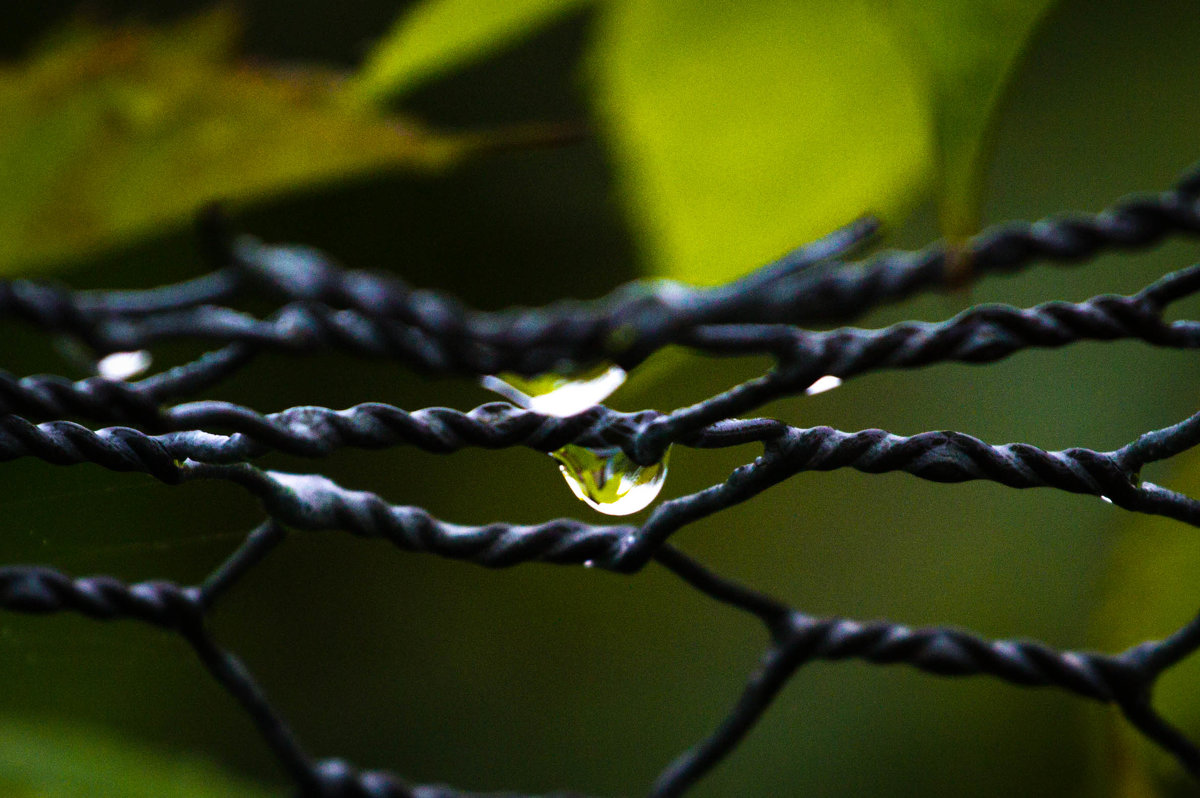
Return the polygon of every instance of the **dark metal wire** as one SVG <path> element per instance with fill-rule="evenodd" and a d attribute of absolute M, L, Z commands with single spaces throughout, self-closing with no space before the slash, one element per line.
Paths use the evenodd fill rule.
<path fill-rule="evenodd" d="M 603 442 L 624 447 L 630 455 L 646 463 L 657 461 L 668 443 L 704 440 L 704 427 L 803 389 L 825 373 L 844 378 L 891 368 L 913 368 L 948 361 L 982 363 L 997 360 L 1028 347 L 1059 347 L 1086 340 L 1138 339 L 1163 347 L 1192 348 L 1200 345 L 1200 321 L 1163 321 L 1162 312 L 1173 303 L 1200 291 L 1200 265 L 1169 274 L 1133 296 L 1102 295 L 1079 303 L 1051 302 L 1023 310 L 1005 305 L 977 305 L 942 323 L 904 322 L 881 329 L 842 328 L 830 331 L 813 331 L 785 325 L 700 325 L 680 340 L 698 349 L 719 354 L 771 353 L 782 364 L 773 371 L 695 406 L 668 413 L 618 414 L 601 407 L 568 420 L 549 418 L 501 404 L 486 405 L 466 414 L 443 407 L 410 413 L 382 403 L 366 403 L 339 412 L 317 407 L 301 407 L 270 415 L 223 401 L 192 402 L 163 409 L 159 404 L 170 397 L 207 388 L 250 360 L 251 349 L 234 344 L 187 365 L 133 384 L 94 377 L 74 382 L 50 374 L 18 378 L 0 369 L 0 411 L 38 418 L 80 417 L 112 423 L 134 423 L 157 429 L 228 429 L 240 434 L 224 440 L 208 436 L 188 436 L 195 460 L 234 462 L 254 457 L 270 448 L 305 456 L 324 456 L 342 445 L 375 448 L 406 443 L 441 454 L 466 446 L 497 448 L 521 444 L 548 452 L 570 443 Z M 649 440 L 659 443 L 658 451 L 648 448 Z"/>
<path fill-rule="evenodd" d="M 387 540 L 399 547 L 501 568 L 537 560 L 635 573 L 654 561 L 698 591 L 761 619 L 770 644 L 728 715 L 711 734 L 668 765 L 648 792 L 655 798 L 681 795 L 736 747 L 799 668 L 815 660 L 859 659 L 876 665 L 904 664 L 941 676 L 987 676 L 1022 687 L 1051 687 L 1115 706 L 1131 724 L 1200 780 L 1200 747 L 1158 714 L 1150 700 L 1158 676 L 1200 648 L 1200 615 L 1166 638 L 1113 654 L 1057 650 L 1036 640 L 988 640 L 961 629 L 810 616 L 708 570 L 668 542 L 685 525 L 733 506 L 802 471 L 852 468 L 868 473 L 902 471 L 938 483 L 985 479 L 1016 488 L 1044 487 L 1107 498 L 1118 507 L 1200 525 L 1200 501 L 1141 480 L 1141 467 L 1200 445 L 1200 413 L 1107 453 L 1082 447 L 1050 452 L 1024 443 L 994 445 L 952 430 L 898 436 L 877 428 L 848 433 L 827 427 L 797 428 L 773 419 L 736 418 L 773 399 L 798 393 L 824 374 L 839 377 L 946 362 L 987 363 L 1029 348 L 1126 339 L 1185 350 L 1200 347 L 1200 320 L 1164 320 L 1165 308 L 1200 291 L 1200 265 L 1169 274 L 1132 296 L 1097 296 L 1079 303 L 1051 302 L 1024 309 L 1001 305 L 978 305 L 940 323 L 906 322 L 879 329 L 803 330 L 801 323 L 849 320 L 873 307 L 940 284 L 949 255 L 940 245 L 914 253 L 886 252 L 854 265 L 842 261 L 875 231 L 870 219 L 857 222 L 727 286 L 699 290 L 668 282 L 630 284 L 600 300 L 494 312 L 473 310 L 438 292 L 413 289 L 395 277 L 342 269 L 311 249 L 273 246 L 231 235 L 219 214 L 209 210 L 202 219 L 202 248 L 214 270 L 200 278 L 144 291 L 80 291 L 31 281 L 0 281 L 0 314 L 73 337 L 101 353 L 141 348 L 169 338 L 220 344 L 225 347 L 138 382 L 0 373 L 0 462 L 29 456 L 60 465 L 90 463 L 112 470 L 144 473 L 170 485 L 199 478 L 228 481 L 256 495 L 268 517 L 226 561 L 195 587 L 154 580 L 131 585 L 106 576 L 75 578 L 41 565 L 0 566 L 0 609 L 26 613 L 75 612 L 99 620 L 132 619 L 176 632 L 250 718 L 300 795 L 327 798 L 467 798 L 471 795 L 443 785 L 412 785 L 396 775 L 309 755 L 245 665 L 210 636 L 204 619 L 225 593 L 287 538 L 286 528 L 333 529 Z M 317 473 L 293 474 L 260 469 L 250 462 L 271 450 L 318 459 L 342 447 L 375 448 L 410 445 L 432 452 L 521 446 L 548 453 L 566 445 L 622 448 L 640 464 L 654 463 L 671 443 L 705 449 L 758 443 L 763 452 L 715 486 L 660 504 L 642 524 L 593 525 L 572 519 L 464 526 L 437 519 L 421 508 L 391 505 L 375 493 L 348 489 Z M 589 367 L 606 360 L 631 368 L 668 343 L 720 355 L 768 354 L 776 361 L 769 372 L 687 408 L 622 414 L 599 405 L 565 419 L 493 402 L 465 412 L 440 407 L 409 411 L 376 402 L 347 408 L 296 407 L 270 414 L 225 401 L 185 401 L 247 367 L 263 348 L 305 353 L 324 348 L 394 358 L 425 372 L 477 375 Z M 1169 192 L 1124 198 L 1102 213 L 1003 225 L 972 239 L 956 257 L 969 259 L 975 274 L 1016 271 L 1038 260 L 1075 263 L 1106 249 L 1142 249 L 1170 235 L 1200 233 L 1200 170 L 1194 169 Z M 261 320 L 234 305 L 255 290 L 284 302 L 277 312 Z M 94 430 L 71 419 L 111 425 Z"/>

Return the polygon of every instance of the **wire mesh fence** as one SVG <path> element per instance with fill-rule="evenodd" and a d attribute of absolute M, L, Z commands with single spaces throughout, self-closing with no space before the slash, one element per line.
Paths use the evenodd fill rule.
<path fill-rule="evenodd" d="M 411 784 L 399 776 L 309 754 L 249 671 L 209 633 L 206 617 L 228 588 L 286 540 L 289 529 L 327 529 L 387 540 L 398 547 L 498 568 L 539 561 L 636 574 L 653 562 L 703 594 L 759 618 L 770 642 L 726 717 L 712 733 L 667 765 L 647 793 L 660 798 L 680 795 L 735 749 L 802 665 L 817 660 L 855 659 L 881 665 L 902 663 L 940 676 L 987 676 L 1021 687 L 1051 687 L 1114 706 L 1132 725 L 1200 779 L 1200 747 L 1156 711 L 1151 697 L 1159 676 L 1200 647 L 1200 616 L 1167 637 L 1113 653 L 1062 651 L 1031 640 L 990 640 L 961 629 L 812 616 L 711 571 L 671 543 L 674 533 L 804 471 L 851 468 L 871 474 L 898 471 L 938 483 L 986 480 L 1017 488 L 1045 487 L 1104 498 L 1120 508 L 1200 525 L 1200 501 L 1140 479 L 1140 469 L 1200 444 L 1200 413 L 1108 452 L 1081 448 L 1048 451 L 1023 443 L 995 445 L 952 430 L 899 436 L 877 428 L 851 432 L 742 417 L 774 399 L 802 393 L 819 380 L 946 362 L 987 363 L 1026 349 L 1125 339 L 1178 349 L 1200 348 L 1200 320 L 1166 320 L 1168 307 L 1200 291 L 1200 264 L 1166 275 L 1134 294 L 1018 307 L 980 304 L 942 322 L 904 322 L 878 329 L 811 329 L 803 325 L 847 323 L 872 308 L 942 285 L 951 258 L 978 274 L 1019 270 L 1039 261 L 1077 265 L 1103 250 L 1141 250 L 1167 237 L 1200 234 L 1200 169 L 1193 169 L 1170 191 L 1123 198 L 1099 214 L 1066 216 L 990 228 L 953 254 L 938 244 L 917 252 L 885 252 L 856 263 L 849 260 L 876 230 L 872 220 L 861 220 L 723 287 L 698 289 L 667 281 L 632 282 L 600 300 L 494 312 L 476 311 L 439 292 L 414 289 L 395 277 L 343 269 L 312 249 L 269 245 L 231 232 L 216 210 L 201 219 L 201 241 L 213 271 L 188 282 L 136 291 L 79 291 L 25 279 L 0 283 L 0 312 L 54 335 L 68 335 L 102 355 L 143 349 L 178 338 L 217 347 L 193 361 L 140 380 L 0 374 L 0 461 L 31 457 L 56 465 L 90 463 L 111 470 L 145 473 L 167 484 L 216 479 L 238 485 L 259 499 L 265 519 L 224 562 L 197 586 L 155 580 L 129 584 L 107 576 L 74 577 L 41 565 L 0 566 L 0 608 L 23 613 L 76 612 L 95 619 L 136 619 L 177 633 L 185 639 L 214 680 L 240 705 L 301 795 L 433 798 L 469 795 L 450 786 Z M 563 518 L 532 524 L 462 525 L 340 485 L 319 473 L 284 473 L 254 466 L 268 451 L 321 459 L 338 449 L 412 446 L 434 453 L 522 446 L 550 454 L 568 446 L 622 455 L 632 466 L 653 467 L 673 445 L 712 448 L 761 443 L 762 453 L 717 485 L 657 505 L 643 524 L 594 524 Z M 423 373 L 465 375 L 580 373 L 608 363 L 630 370 L 668 344 L 716 355 L 768 354 L 775 364 L 765 373 L 691 406 L 624 414 L 597 404 L 565 416 L 494 402 L 463 412 L 438 406 L 410 411 L 379 402 L 340 410 L 307 406 L 266 414 L 232 402 L 187 399 L 252 366 L 257 353 L 279 350 L 301 355 L 325 351 L 389 358 Z M 279 309 L 264 317 L 237 308 L 246 298 L 275 301 Z"/>

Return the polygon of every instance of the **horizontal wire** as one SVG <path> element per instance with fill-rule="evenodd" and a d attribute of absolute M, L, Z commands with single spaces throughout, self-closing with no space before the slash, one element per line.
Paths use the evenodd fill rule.
<path fill-rule="evenodd" d="M 1022 687 L 1055 687 L 1090 699 L 1116 704 L 1152 739 L 1172 752 L 1186 769 L 1197 775 L 1200 749 L 1176 731 L 1149 704 L 1148 697 L 1163 668 L 1163 657 L 1181 658 L 1200 649 L 1200 616 L 1186 627 L 1190 633 L 1142 643 L 1116 655 L 1056 649 L 1034 640 L 991 640 L 955 627 L 914 628 L 886 621 L 864 621 L 842 618 L 818 618 L 790 609 L 774 599 L 750 591 L 730 579 L 719 576 L 670 545 L 664 545 L 654 558 L 690 586 L 724 604 L 737 606 L 759 617 L 766 625 L 773 641 L 734 707 L 716 730 L 665 768 L 649 794 L 654 798 L 669 798 L 680 795 L 724 757 L 744 738 L 794 673 L 802 666 L 818 660 L 836 661 L 851 658 L 878 665 L 906 664 L 931 674 L 958 677 L 985 675 Z M 753 601 L 737 600 L 749 594 Z"/>
<path fill-rule="evenodd" d="M 943 283 L 950 258 L 981 274 L 1016 271 L 1040 260 L 1073 264 L 1104 250 L 1144 249 L 1170 235 L 1200 234 L 1200 169 L 1193 169 L 1171 191 L 1123 198 L 1103 212 L 994 226 L 952 253 L 939 244 L 917 252 L 884 252 L 859 263 L 844 262 L 873 236 L 877 223 L 862 219 L 723 287 L 693 288 L 669 281 L 632 282 L 599 300 L 493 312 L 473 310 L 447 294 L 412 288 L 397 278 L 340 268 L 314 250 L 234 238 L 215 211 L 202 216 L 201 246 L 213 272 L 173 285 L 135 291 L 80 291 L 29 280 L 0 280 L 0 314 L 78 338 L 99 352 L 139 349 L 167 339 L 216 342 L 225 347 L 138 382 L 0 374 L 0 461 L 32 456 L 57 465 L 91 463 L 116 471 L 142 472 L 170 485 L 199 478 L 232 481 L 259 498 L 270 518 L 196 588 L 155 580 L 130 584 L 105 576 L 72 578 L 44 566 L 0 566 L 0 608 L 29 613 L 72 611 L 97 619 L 130 618 L 175 631 L 187 640 L 214 679 L 242 706 L 301 795 L 323 798 L 464 798 L 481 795 L 442 785 L 413 785 L 383 770 L 360 770 L 341 759 L 311 759 L 243 663 L 212 640 L 203 623 L 210 607 L 285 539 L 284 527 L 340 530 L 495 568 L 533 561 L 593 565 L 631 574 L 655 559 L 707 596 L 760 617 L 773 641 L 735 706 L 715 732 L 666 768 L 650 792 L 656 798 L 679 795 L 735 747 L 798 668 L 813 660 L 859 659 L 876 664 L 905 663 L 942 676 L 988 675 L 1023 686 L 1050 686 L 1117 705 L 1132 725 L 1200 776 L 1200 749 L 1149 705 L 1157 676 L 1200 648 L 1200 617 L 1162 641 L 1148 641 L 1116 655 L 1061 651 L 1036 641 L 990 640 L 948 626 L 917 630 L 892 622 L 812 617 L 714 574 L 669 545 L 673 533 L 802 472 L 852 468 L 869 473 L 902 471 L 933 482 L 987 480 L 1016 488 L 1044 487 L 1104 497 L 1126 510 L 1163 515 L 1200 527 L 1200 502 L 1138 478 L 1140 467 L 1200 444 L 1200 413 L 1173 426 L 1150 431 L 1112 453 L 1076 448 L 1049 452 L 1024 443 L 994 445 L 952 430 L 900 436 L 876 428 L 847 433 L 827 427 L 796 428 L 775 420 L 733 418 L 775 398 L 800 392 L 818 378 L 950 362 L 985 363 L 1030 347 L 1056 347 L 1086 340 L 1138 339 L 1160 347 L 1197 348 L 1200 322 L 1163 320 L 1165 307 L 1200 290 L 1200 265 L 1166 276 L 1134 296 L 1099 296 L 1079 303 L 1049 302 L 1026 310 L 1002 305 L 976 306 L 940 323 L 905 322 L 881 329 L 803 330 L 794 324 L 850 320 L 871 308 Z M 620 446 L 639 464 L 657 461 L 670 443 L 701 447 L 731 446 L 759 442 L 764 453 L 714 486 L 658 505 L 641 525 L 595 525 L 564 518 L 537 524 L 458 525 L 439 520 L 421 508 L 392 505 L 374 493 L 346 489 L 321 475 L 263 471 L 246 462 L 271 450 L 318 458 L 343 445 L 370 448 L 407 444 L 435 452 L 520 445 L 547 452 L 565 445 Z M 168 404 L 208 390 L 244 367 L 262 349 L 307 353 L 326 347 L 399 360 L 425 372 L 476 375 L 570 370 L 608 360 L 630 369 L 668 343 L 718 355 L 769 354 L 777 361 L 773 370 L 702 402 L 670 412 L 617 413 L 599 406 L 569 418 L 554 418 L 496 402 L 463 412 L 438 407 L 410 411 L 374 402 L 342 410 L 302 406 L 267 415 L 233 403 L 209 400 Z M 225 305 L 254 288 L 286 302 L 265 319 Z M 122 425 L 92 430 L 65 417 Z"/>
<path fill-rule="evenodd" d="M 1136 703 L 1163 671 L 1154 661 L 1160 651 L 1179 647 L 1178 637 L 1144 643 L 1127 652 L 1113 655 L 1055 649 L 1033 640 L 989 640 L 964 630 L 941 627 L 916 629 L 892 622 L 813 617 L 793 610 L 715 574 L 669 545 L 662 547 L 654 558 L 695 588 L 724 603 L 740 607 L 764 619 L 774 641 L 732 713 L 708 739 L 686 752 L 663 771 L 650 795 L 662 798 L 678 795 L 728 752 L 748 732 L 795 670 L 814 660 L 860 659 L 876 665 L 906 664 L 939 676 L 990 676 L 1021 687 L 1053 686 L 1101 702 Z M 198 588 L 186 588 L 161 580 L 128 584 L 106 576 L 71 578 L 53 569 L 36 566 L 0 567 L 0 609 L 35 614 L 70 611 L 103 620 L 132 619 L 179 631 L 196 647 L 202 659 L 243 702 L 251 705 L 267 736 L 281 739 L 296 777 L 320 794 L 464 798 L 473 794 L 439 786 L 411 787 L 390 773 L 358 770 L 338 759 L 314 763 L 302 753 L 285 723 L 271 710 L 258 685 L 234 656 L 217 648 L 201 629 L 206 604 Z M 282 540 L 282 529 L 273 523 L 260 526 L 208 582 L 233 582 Z M 1188 644 L 1188 654 L 1200 644 L 1194 634 Z"/>
<path fill-rule="evenodd" d="M 279 296 L 347 308 L 382 325 L 375 330 L 376 354 L 382 350 L 378 340 L 391 334 L 393 353 L 412 358 L 416 366 L 438 372 L 489 374 L 505 371 L 533 375 L 571 364 L 584 367 L 609 359 L 628 369 L 696 327 L 710 324 L 845 321 L 887 301 L 894 301 L 943 282 L 949 251 L 941 244 L 916 252 L 886 251 L 860 264 L 823 268 L 862 245 L 877 229 L 872 220 L 860 220 L 733 283 L 715 288 L 694 288 L 670 281 L 632 283 L 595 302 L 560 302 L 546 307 L 487 312 L 466 308 L 459 300 L 439 292 L 413 289 L 397 277 L 341 268 L 312 248 L 268 246 L 248 238 L 228 243 L 230 259 Z M 1030 223 L 1016 222 L 995 226 L 969 240 L 951 256 L 969 264 L 975 274 L 1015 271 L 1041 259 L 1075 264 L 1105 249 L 1141 249 L 1174 234 L 1200 234 L 1200 165 L 1191 167 L 1170 191 L 1124 197 L 1100 213 L 1053 217 Z M 210 334 L 257 336 L 261 343 L 272 339 L 268 328 L 198 314 L 187 323 L 207 328 Z M 299 309 L 275 322 L 311 333 L 316 326 L 325 325 L 325 334 L 345 344 L 351 334 L 333 318 L 303 318 Z M 147 325 L 146 336 L 171 335 L 172 324 Z"/>
<path fill-rule="evenodd" d="M 1200 265 L 1167 276 L 1133 296 L 1102 295 L 1079 303 L 1049 302 L 1025 310 L 1005 305 L 979 305 L 941 323 L 904 322 L 876 330 L 845 328 L 824 332 L 791 327 L 738 325 L 699 328 L 693 342 L 709 351 L 740 353 L 765 347 L 777 352 L 788 365 L 694 406 L 663 414 L 652 411 L 619 413 L 598 407 L 564 420 L 494 403 L 464 413 L 443 407 L 408 412 L 384 403 L 367 403 L 339 411 L 318 407 L 298 407 L 268 415 L 229 402 L 201 401 L 160 409 L 156 403 L 171 393 L 199 390 L 240 368 L 251 355 L 249 349 L 235 345 L 136 384 L 93 377 L 73 382 L 49 374 L 18 378 L 0 369 L 0 411 L 42 418 L 80 416 L 159 429 L 192 430 L 175 436 L 175 455 L 210 462 L 235 462 L 255 457 L 271 449 L 309 457 L 324 456 L 342 446 L 377 448 L 403 443 L 441 454 L 469 446 L 496 448 L 521 445 L 549 452 L 569 443 L 621 446 L 643 463 L 662 457 L 649 444 L 733 445 L 750 439 L 731 437 L 730 427 L 706 435 L 706 428 L 772 399 L 802 390 L 824 373 L 847 379 L 860 374 L 894 368 L 915 368 L 948 361 L 979 363 L 997 360 L 1029 347 L 1059 347 L 1085 340 L 1141 339 L 1155 345 L 1182 348 L 1200 347 L 1200 323 L 1188 320 L 1164 322 L 1163 308 L 1200 289 Z M 200 433 L 217 429 L 234 430 L 232 437 Z"/>
<path fill-rule="evenodd" d="M 398 358 L 425 372 L 483 375 L 509 371 L 530 375 L 611 360 L 629 369 L 657 350 L 708 324 L 846 321 L 880 304 L 941 283 L 948 255 L 942 244 L 916 252 L 888 251 L 859 264 L 841 264 L 839 258 L 861 246 L 877 229 L 873 220 L 860 220 L 722 287 L 694 288 L 668 281 L 628 283 L 601 300 L 492 312 L 467 309 L 459 300 L 437 291 L 412 289 L 397 278 L 341 269 L 313 249 L 266 246 L 248 239 L 231 239 L 210 223 L 202 240 L 217 271 L 175 287 L 140 292 L 76 292 L 52 284 L 21 280 L 0 281 L 0 317 L 8 315 L 78 337 L 100 352 L 142 349 L 156 341 L 184 336 L 303 352 L 325 343 L 371 355 Z M 1170 191 L 1124 197 L 1102 212 L 999 225 L 969 240 L 953 257 L 968 260 L 974 273 L 1011 272 L 1041 260 L 1076 264 L 1105 249 L 1129 250 L 1147 247 L 1170 235 L 1200 233 L 1200 168 L 1194 167 Z M 267 321 L 206 301 L 228 299 L 247 279 L 293 301 Z"/>
<path fill-rule="evenodd" d="M 725 422 L 726 435 L 735 435 L 740 423 L 766 444 L 763 455 L 735 470 L 725 482 L 660 504 L 640 528 L 627 525 L 597 526 L 566 518 L 533 525 L 495 524 L 464 526 L 441 521 L 420 508 L 390 505 L 374 493 L 349 490 L 320 475 L 263 471 L 242 463 L 216 466 L 187 459 L 195 433 L 152 435 L 121 426 L 94 431 L 73 422 L 45 422 L 35 425 L 15 415 L 0 416 L 0 462 L 30 456 L 61 465 L 89 462 L 116 471 L 141 471 L 169 484 L 196 478 L 226 479 L 238 483 L 259 497 L 272 515 L 287 524 L 309 529 L 343 529 L 361 535 L 385 538 L 405 549 L 431 552 L 498 568 L 532 560 L 575 564 L 586 562 L 620 571 L 636 571 L 680 527 L 746 500 L 775 484 L 804 471 L 826 471 L 849 467 L 869 474 L 902 471 L 933 482 L 991 481 L 1015 488 L 1049 487 L 1069 492 L 1103 496 L 1124 509 L 1169 517 L 1200 526 L 1200 502 L 1149 483 L 1136 484 L 1123 450 L 1105 453 L 1080 447 L 1050 452 L 1022 442 L 995 446 L 957 431 L 933 431 L 902 437 L 876 428 L 847 433 L 828 427 L 799 428 L 757 420 Z M 1194 439 L 1195 422 L 1158 431 L 1159 436 Z"/>

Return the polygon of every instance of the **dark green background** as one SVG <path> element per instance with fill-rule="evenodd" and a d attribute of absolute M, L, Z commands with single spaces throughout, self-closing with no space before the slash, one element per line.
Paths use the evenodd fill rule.
<path fill-rule="evenodd" d="M 296 535 L 231 594 L 212 618 L 217 636 L 247 660 L 312 753 L 467 788 L 638 795 L 665 763 L 712 728 L 727 711 L 765 643 L 758 624 L 710 601 L 653 567 L 634 578 L 534 564 L 495 573 L 333 533 Z M 679 534 L 678 544 L 720 571 L 776 593 L 811 613 L 966 626 L 993 637 L 1034 636 L 1057 646 L 1087 646 L 1108 545 L 1128 517 L 1093 498 L 984 484 L 934 485 L 904 475 L 805 474 Z M 988 680 L 944 681 L 902 667 L 818 664 L 800 672 L 746 743 L 695 791 L 696 796 L 1065 796 L 1097 793 L 1087 773 L 1089 744 L 1108 711 L 1051 691 L 1021 690 Z M 487 307 L 596 295 L 638 275 L 637 245 L 625 224 L 600 143 L 503 155 L 436 179 L 382 177 L 241 213 L 238 224 L 266 239 L 313 243 L 353 266 L 388 270 Z M 1037 36 L 1002 117 L 985 210 L 988 222 L 1101 206 L 1124 192 L 1164 187 L 1200 153 L 1200 14 L 1194 2 L 1071 1 L 1060 5 Z M 829 394 L 780 402 L 763 411 L 795 424 L 885 428 L 901 434 L 953 428 L 993 441 L 1107 449 L 1194 412 L 1199 381 L 1193 355 L 1122 342 L 1026 353 L 987 368 L 952 365 L 862 377 Z M 7 615 L 0 621 L 0 714 L 95 724 L 135 741 L 212 758 L 237 772 L 282 785 L 281 775 L 244 717 L 201 671 L 182 641 L 139 625 Z M 47 562 L 72 573 L 198 581 L 260 518 L 256 505 L 234 486 L 199 483 L 171 489 L 144 477 L 20 462 L 4 466 L 0 562 Z M 321 464 L 275 456 L 263 462 L 282 469 L 313 469 L 455 522 L 536 521 L 561 515 L 601 520 L 571 497 L 549 458 L 524 450 L 434 456 L 399 448 L 388 452 L 346 451 Z M 504 54 L 419 91 L 402 109 L 446 128 L 584 117 L 588 112 L 579 68 L 589 20 L 579 15 Z M 267 356 L 215 394 L 268 412 L 303 402 L 341 406 L 367 400 L 469 408 L 491 397 L 468 381 L 424 380 L 394 364 L 330 356 L 307 360 Z M 1175 242 L 1154 252 L 983 280 L 967 294 L 931 296 L 877 312 L 867 323 L 944 317 L 975 301 L 1027 303 L 1130 291 L 1195 259 L 1195 245 Z M 351 65 L 396 14 L 396 2 L 244 2 L 249 53 Z M 63 276 L 75 285 L 141 285 L 188 277 L 201 269 L 189 235 L 180 231 L 80 265 Z M 618 408 L 674 408 L 760 372 L 760 360 L 694 361 L 664 376 L 638 380 L 611 401 Z M 744 450 L 674 453 L 666 498 L 706 487 L 755 454 Z M 69 369 L 43 338 L 7 324 L 2 366 L 18 374 Z M 42 1 L 7 11 L 0 43 L 12 56 L 74 4 Z M 112 3 L 109 11 L 166 18 L 196 3 Z M 919 246 L 934 235 L 923 213 L 892 242 Z M 1170 484 L 1169 471 L 1156 467 L 1146 478 Z"/>

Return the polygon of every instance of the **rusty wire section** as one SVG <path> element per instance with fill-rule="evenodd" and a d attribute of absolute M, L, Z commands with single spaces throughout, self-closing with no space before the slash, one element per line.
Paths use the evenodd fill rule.
<path fill-rule="evenodd" d="M 286 539 L 287 529 L 335 529 L 388 540 L 399 547 L 501 568 L 532 561 L 601 567 L 634 575 L 652 561 L 712 598 L 759 618 L 771 642 L 720 727 L 668 765 L 647 793 L 658 798 L 680 795 L 734 749 L 794 673 L 809 661 L 854 658 L 881 665 L 903 663 L 940 676 L 984 675 L 1023 687 L 1052 687 L 1116 706 L 1126 719 L 1200 780 L 1200 747 L 1154 710 L 1151 694 L 1159 675 L 1200 647 L 1200 616 L 1167 638 L 1111 654 L 1057 650 L 1034 640 L 987 640 L 964 630 L 812 617 L 712 572 L 670 544 L 672 533 L 803 471 L 853 468 L 870 473 L 901 471 L 935 482 L 987 480 L 1018 488 L 1045 487 L 1103 497 L 1126 510 L 1167 516 L 1200 527 L 1200 501 L 1141 480 L 1141 467 L 1200 444 L 1200 413 L 1107 453 L 1079 448 L 1048 452 L 1027 444 L 993 445 L 962 433 L 941 431 L 902 437 L 880 430 L 800 429 L 775 420 L 737 418 L 773 399 L 798 393 L 824 374 L 847 379 L 866 372 L 952 361 L 988 363 L 1028 348 L 1127 338 L 1171 348 L 1200 348 L 1200 320 L 1164 320 L 1168 306 L 1200 291 L 1200 264 L 1167 275 L 1132 296 L 1101 295 L 1079 303 L 1051 302 L 1027 309 L 981 304 L 940 323 L 906 322 L 879 329 L 806 330 L 805 322 L 846 322 L 874 307 L 942 284 L 947 255 L 939 245 L 917 252 L 885 252 L 860 263 L 845 260 L 875 232 L 871 220 L 858 221 L 727 286 L 701 290 L 663 281 L 632 283 L 599 300 L 495 312 L 478 312 L 434 291 L 413 289 L 394 277 L 342 269 L 316 251 L 232 237 L 214 212 L 202 221 L 202 242 L 214 271 L 193 281 L 141 291 L 74 291 L 42 282 L 0 282 L 0 314 L 82 341 L 100 354 L 144 348 L 167 339 L 199 340 L 219 347 L 192 362 L 135 382 L 0 373 L 0 461 L 32 456 L 54 464 L 90 463 L 113 470 L 143 472 L 169 484 L 209 478 L 235 483 L 260 499 L 266 520 L 200 586 L 158 581 L 127 584 L 105 576 L 75 578 L 38 565 L 0 566 L 0 608 L 25 613 L 72 611 L 97 619 L 135 619 L 177 632 L 252 720 L 300 795 L 351 798 L 462 798 L 468 794 L 443 785 L 411 785 L 398 776 L 308 754 L 237 656 L 215 643 L 205 616 L 225 590 Z M 467 447 L 527 447 L 548 453 L 568 444 L 622 448 L 636 463 L 653 464 L 671 444 L 707 448 L 759 443 L 763 453 L 717 486 L 660 504 L 642 525 L 595 525 L 564 518 L 533 525 L 460 526 L 367 492 L 349 490 L 318 474 L 288 474 L 255 468 L 253 459 L 272 450 L 319 459 L 342 447 L 376 448 L 406 445 L 441 454 Z M 564 419 L 496 402 L 465 412 L 436 407 L 410 411 L 375 402 L 348 408 L 297 407 L 269 415 L 225 401 L 181 401 L 216 385 L 267 349 L 306 354 L 323 348 L 393 359 L 422 372 L 481 376 L 507 370 L 527 375 L 613 362 L 630 369 L 668 343 L 714 354 L 766 353 L 776 360 L 769 372 L 697 404 L 667 412 L 620 413 L 598 406 Z M 1200 167 L 1167 192 L 1123 198 L 1105 212 L 997 226 L 965 247 L 975 273 L 1015 271 L 1037 262 L 1078 263 L 1103 250 L 1144 248 L 1170 236 L 1200 234 Z M 258 318 L 231 306 L 251 294 L 281 303 L 270 317 Z M 70 418 L 112 426 L 92 430 Z"/>

